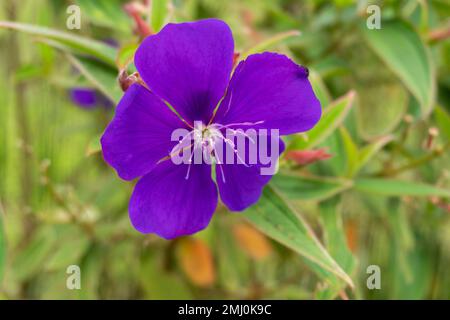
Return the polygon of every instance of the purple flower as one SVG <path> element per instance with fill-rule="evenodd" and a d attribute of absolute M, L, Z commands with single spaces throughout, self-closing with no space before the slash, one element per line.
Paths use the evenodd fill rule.
<path fill-rule="evenodd" d="M 80 107 L 86 109 L 92 109 L 98 107 L 103 107 L 107 109 L 112 108 L 113 106 L 112 102 L 106 97 L 93 88 L 87 87 L 78 87 L 70 89 L 70 95 L 72 102 L 73 102 Z"/>
<path fill-rule="evenodd" d="M 134 227 L 142 233 L 155 233 L 167 239 L 198 232 L 207 226 L 216 208 L 219 194 L 223 203 L 233 211 L 241 211 L 258 201 L 264 186 L 272 176 L 261 174 L 260 168 L 265 165 L 258 155 L 256 164 L 250 164 L 248 154 L 241 160 L 233 142 L 224 138 L 226 130 L 249 129 L 272 132 L 277 129 L 282 136 L 309 130 L 317 123 L 321 115 L 320 103 L 316 97 L 309 82 L 307 69 L 296 64 L 284 55 L 269 53 L 251 55 L 237 66 L 230 80 L 233 64 L 234 43 L 231 31 L 224 22 L 214 19 L 207 19 L 201 21 L 167 25 L 158 34 L 147 37 L 136 51 L 135 65 L 146 87 L 135 83 L 126 91 L 117 108 L 115 116 L 105 131 L 101 140 L 104 157 L 107 163 L 114 167 L 120 177 L 129 180 L 141 177 L 134 189 L 129 206 L 130 219 Z M 231 149 L 241 161 L 231 164 L 216 161 L 215 166 L 205 163 L 185 163 L 177 164 L 170 160 L 181 141 L 173 141 L 172 133 L 179 128 L 200 136 L 202 151 L 212 151 L 213 158 L 219 150 L 210 146 L 224 140 L 224 149 Z M 283 142 L 276 136 L 279 147 L 276 157 L 284 150 Z M 250 151 L 250 144 L 248 140 L 243 151 Z M 274 139 L 269 139 L 268 143 L 273 145 Z M 170 109 L 167 104 L 173 107 L 177 114 Z"/>

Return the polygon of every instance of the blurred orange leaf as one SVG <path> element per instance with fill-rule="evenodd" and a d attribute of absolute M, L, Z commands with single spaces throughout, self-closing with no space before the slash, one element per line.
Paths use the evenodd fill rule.
<path fill-rule="evenodd" d="M 325 149 L 321 148 L 322 149 L 304 150 L 298 150 L 288 151 L 285 156 L 287 160 L 291 160 L 300 165 L 307 165 L 313 163 L 317 161 L 328 159 L 332 157 L 332 155 L 328 153 Z"/>
<path fill-rule="evenodd" d="M 241 224 L 236 224 L 233 228 L 233 232 L 236 239 L 240 247 L 252 258 L 256 260 L 261 260 L 269 256 L 272 251 L 272 247 L 268 239 L 260 232 L 251 226 L 242 222 Z"/>
<path fill-rule="evenodd" d="M 351 220 L 346 223 L 345 228 L 345 232 L 346 236 L 347 244 L 350 250 L 354 253 L 357 251 L 357 226 L 356 222 Z"/>
<path fill-rule="evenodd" d="M 190 281 L 197 286 L 206 287 L 210 286 L 214 283 L 216 276 L 216 272 L 212 254 L 208 246 L 203 240 L 187 237 L 179 240 L 177 253 L 180 266 L 182 270 Z"/>

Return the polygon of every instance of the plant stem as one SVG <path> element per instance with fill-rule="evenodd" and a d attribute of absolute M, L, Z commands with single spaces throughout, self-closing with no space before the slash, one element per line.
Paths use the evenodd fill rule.
<path fill-rule="evenodd" d="M 23 202 L 26 206 L 30 205 L 31 200 L 33 180 L 32 169 L 32 157 L 30 145 L 30 132 L 28 124 L 28 117 L 26 107 L 26 85 L 22 82 L 16 82 L 14 78 L 13 90 L 15 99 L 15 112 L 19 138 L 20 136 L 22 155 L 21 164 L 23 168 L 20 178 L 21 184 L 21 194 Z M 17 34 L 13 32 L 10 36 L 8 49 L 9 65 L 10 74 L 12 77 L 20 66 L 20 53 Z M 9 20 L 14 21 L 16 20 L 16 9 L 17 1 L 11 1 L 7 7 L 7 15 Z"/>
<path fill-rule="evenodd" d="M 444 154 L 446 150 L 450 148 L 450 142 L 441 148 L 438 148 L 427 154 L 419 158 L 415 159 L 404 165 L 396 168 L 386 170 L 379 172 L 376 176 L 386 177 L 390 176 L 394 176 L 399 174 L 405 171 L 413 169 L 418 167 L 434 159 L 439 157 Z"/>

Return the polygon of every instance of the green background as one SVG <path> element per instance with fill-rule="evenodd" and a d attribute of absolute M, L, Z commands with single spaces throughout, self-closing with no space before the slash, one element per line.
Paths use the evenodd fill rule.
<path fill-rule="evenodd" d="M 310 69 L 310 79 L 324 109 L 322 121 L 310 133 L 286 137 L 288 151 L 298 158 L 281 158 L 279 172 L 265 190 L 258 204 L 241 214 L 231 214 L 220 205 L 209 227 L 196 235 L 171 241 L 137 233 L 129 223 L 127 208 L 133 183 L 121 181 L 103 161 L 99 147 L 99 138 L 114 110 L 85 110 L 74 105 L 69 98 L 70 87 L 85 86 L 95 88 L 117 103 L 122 94 L 116 80 L 119 71 L 134 53 L 140 37 L 133 32 L 133 21 L 123 10 L 124 1 L 99 0 L 95 1 L 5 0 L 0 5 L 0 242 L 0 299 L 174 299 L 178 298 L 331 299 L 450 299 L 450 230 L 449 197 L 450 79 L 449 2 L 442 0 L 418 1 L 330 1 L 268 0 L 226 1 L 204 0 L 169 1 L 154 0 L 142 7 L 141 18 L 155 33 L 166 23 L 217 17 L 227 22 L 231 27 L 241 59 L 252 53 L 271 50 L 283 53 Z M 299 165 L 299 151 L 324 149 L 333 156 L 307 165 Z M 73 2 L 81 7 L 81 30 L 66 30 L 67 8 Z M 381 7 L 381 30 L 371 30 L 366 27 L 367 8 L 371 3 Z M 381 290 L 369 290 L 366 285 L 368 265 L 379 265 L 381 272 Z M 81 269 L 81 290 L 67 290 L 68 265 L 79 265 Z M 120 43 L 119 49 L 108 48 L 100 41 L 112 37 Z"/>

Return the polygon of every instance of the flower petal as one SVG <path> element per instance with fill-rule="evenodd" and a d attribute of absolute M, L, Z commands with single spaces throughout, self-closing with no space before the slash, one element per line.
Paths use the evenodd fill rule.
<path fill-rule="evenodd" d="M 185 120 L 191 123 L 197 120 L 207 123 L 210 119 L 214 109 L 224 93 L 229 80 L 232 67 L 234 44 L 231 31 L 224 21 L 213 19 L 199 20 L 201 21 L 166 25 L 158 34 L 147 37 L 140 46 L 135 55 L 135 65 L 141 77 L 152 91 L 171 104 Z"/>
<path fill-rule="evenodd" d="M 218 199 L 217 188 L 211 177 L 211 166 L 202 164 L 192 165 L 187 180 L 186 178 L 188 165 L 183 164 L 175 165 L 170 159 L 161 163 L 137 183 L 130 201 L 129 210 L 131 222 L 136 229 L 143 233 L 155 233 L 164 238 L 169 239 L 198 232 L 208 225 L 217 205 Z"/>
<path fill-rule="evenodd" d="M 70 93 L 71 99 L 74 103 L 83 108 L 90 109 L 96 107 L 98 103 L 97 94 L 95 90 L 91 88 L 87 88 L 79 87 L 78 88 L 74 88 L 70 90 Z"/>
<path fill-rule="evenodd" d="M 317 123 L 321 115 L 320 101 L 316 98 L 309 81 L 307 69 L 296 64 L 286 56 L 268 52 L 266 53 L 252 55 L 238 65 L 231 80 L 227 93 L 218 110 L 215 121 L 222 124 L 249 122 L 257 123 L 263 121 L 258 127 L 270 129 L 279 129 L 281 135 L 290 134 L 309 130 Z"/>
<path fill-rule="evenodd" d="M 267 142 L 267 148 L 264 148 L 264 154 L 270 157 L 272 166 L 265 161 L 261 156 L 261 144 L 255 142 L 257 155 L 256 156 L 257 159 L 255 164 L 249 163 L 249 153 L 251 152 L 249 146 L 251 142 L 247 141 L 247 147 L 245 153 L 239 152 L 240 156 L 244 163 L 235 162 L 235 164 L 216 164 L 216 180 L 222 202 L 232 211 L 241 211 L 247 208 L 257 202 L 261 195 L 263 187 L 268 183 L 277 169 L 277 161 L 280 154 L 284 151 L 285 147 L 283 141 L 277 137 L 263 136 L 268 137 Z M 271 147 L 275 139 L 278 143 L 278 150 L 272 150 Z M 272 157 L 272 151 L 277 153 Z M 262 171 L 262 168 L 266 168 L 266 172 Z M 258 138 L 260 140 L 261 134 Z"/>
<path fill-rule="evenodd" d="M 142 86 L 138 84 L 133 84 L 126 92 L 117 106 L 116 113 L 113 119 L 106 129 L 101 139 L 102 147 L 104 158 L 108 164 L 115 168 L 119 176 L 126 180 L 131 180 L 137 177 L 142 176 L 149 172 L 156 164 L 160 160 L 164 157 L 170 154 L 171 150 L 177 142 L 171 140 L 171 133 L 177 128 L 185 126 L 181 120 L 161 100 Z"/>

